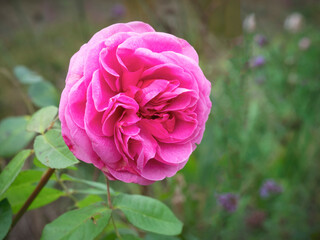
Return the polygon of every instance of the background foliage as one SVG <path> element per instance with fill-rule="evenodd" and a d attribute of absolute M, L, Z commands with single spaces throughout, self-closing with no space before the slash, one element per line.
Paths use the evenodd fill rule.
<path fill-rule="evenodd" d="M 138 1 L 87 1 L 83 0 L 63 1 L 15 1 L 0 4 L 0 114 L 1 120 L 0 131 L 1 195 L 9 200 L 0 201 L 0 219 L 9 216 L 3 212 L 11 212 L 16 213 L 33 190 L 47 166 L 51 166 L 35 148 L 35 154 L 28 158 L 33 152 L 26 150 L 13 157 L 22 148 L 33 148 L 31 140 L 39 133 L 35 140 L 42 146 L 56 146 L 52 152 L 53 159 L 66 150 L 57 137 L 58 122 L 53 122 L 58 104 L 70 57 L 98 30 L 113 23 L 140 20 L 150 23 L 156 30 L 168 32 L 186 39 L 195 47 L 199 54 L 201 67 L 212 84 L 213 109 L 209 119 L 203 141 L 182 171 L 174 177 L 147 187 L 115 182 L 111 185 L 116 191 L 150 196 L 164 202 L 184 224 L 181 235 L 166 238 L 149 232 L 157 223 L 153 223 L 146 229 L 138 225 L 139 218 L 129 209 L 123 211 L 129 222 L 123 220 L 125 215 L 115 215 L 115 222 L 122 236 L 139 236 L 146 239 L 318 239 L 320 235 L 320 174 L 319 170 L 320 148 L 320 77 L 319 58 L 320 54 L 319 13 L 320 7 L 317 1 L 248 1 L 187 1 Z M 80 208 L 77 216 L 85 222 L 87 213 L 102 213 L 104 218 L 108 218 L 109 210 L 99 202 L 106 200 L 106 189 L 104 177 L 90 165 L 82 163 L 68 168 L 77 161 L 69 155 L 62 167 L 68 167 L 53 176 L 31 207 L 32 211 L 28 212 L 10 235 L 8 239 L 39 239 L 43 232 L 43 237 L 51 236 L 55 226 L 51 223 L 43 230 L 44 226 L 68 210 Z M 283 29 L 283 23 L 288 14 L 299 11 L 303 16 L 303 26 L 295 33 Z M 260 190 L 267 179 L 271 179 L 282 188 L 268 197 L 262 197 Z M 255 13 L 255 28 L 242 32 L 242 21 L 249 13 Z M 102 234 L 96 233 L 96 239 L 116 239 L 113 227 L 110 223 Z M 219 196 L 227 193 L 234 194 L 234 212 L 224 202 L 219 201 Z M 116 207 L 135 202 L 126 200 L 126 194 L 116 198 L 114 193 Z M 86 225 L 89 232 L 94 232 L 101 222 L 96 218 L 96 225 Z M 310 46 L 305 48 L 300 44 L 303 38 L 310 39 Z M 257 40 L 257 34 L 265 35 L 267 42 L 263 44 Z M 168 220 L 168 232 L 171 225 L 180 223 Z M 132 218 L 137 222 L 134 227 L 129 223 Z M 37 109 L 48 106 L 39 112 L 31 117 Z M 1 225 L 0 232 L 11 225 Z M 256 56 L 263 60 L 257 66 Z M 95 209 L 89 206 L 97 201 Z M 148 232 L 140 232 L 136 227 L 143 229 Z M 48 127 L 53 128 L 46 133 Z"/>

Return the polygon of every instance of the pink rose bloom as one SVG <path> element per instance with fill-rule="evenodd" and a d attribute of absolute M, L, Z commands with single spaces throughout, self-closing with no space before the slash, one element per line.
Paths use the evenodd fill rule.
<path fill-rule="evenodd" d="M 66 85 L 61 97 L 59 116 L 61 121 L 62 135 L 69 148 L 77 158 L 102 170 L 109 179 L 146 185 L 172 176 L 186 164 L 191 154 L 196 149 L 196 144 L 200 144 L 211 107 L 211 103 L 209 97 L 211 86 L 198 65 L 198 56 L 195 50 L 184 40 L 169 34 L 157 32 L 150 26 L 142 22 L 130 22 L 125 24 L 114 24 L 96 33 L 71 59 L 66 81 Z"/>

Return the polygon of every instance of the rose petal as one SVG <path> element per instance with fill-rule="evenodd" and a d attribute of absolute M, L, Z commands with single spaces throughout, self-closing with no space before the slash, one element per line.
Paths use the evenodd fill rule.
<path fill-rule="evenodd" d="M 198 122 L 196 119 L 196 114 L 192 113 L 186 114 L 187 113 L 176 112 L 175 115 L 176 116 L 175 127 L 173 131 L 170 135 L 171 137 L 175 139 L 186 140 L 190 140 L 189 138 L 195 130 L 198 124 Z"/>
<path fill-rule="evenodd" d="M 114 133 L 114 128 L 120 126 L 117 123 L 125 110 L 133 110 L 133 114 L 134 114 L 139 111 L 139 106 L 135 100 L 123 94 L 118 94 L 110 99 L 110 103 L 108 107 L 105 111 L 103 115 L 103 118 L 102 131 L 105 136 L 112 136 Z"/>
<path fill-rule="evenodd" d="M 59 109 L 59 116 L 61 123 L 61 132 L 64 139 L 66 143 L 69 148 L 77 158 L 88 163 L 98 163 L 98 157 L 93 150 L 90 142 L 83 129 L 79 128 L 73 121 L 70 115 L 68 108 L 68 95 L 71 87 L 68 83 L 62 93 L 61 98 Z"/>
<path fill-rule="evenodd" d="M 95 109 L 100 112 L 104 111 L 108 107 L 109 103 L 109 99 L 115 95 L 115 92 L 111 90 L 110 86 L 107 83 L 103 78 L 103 77 L 100 72 L 100 70 L 96 70 L 93 75 L 92 80 L 92 97 Z"/>
<path fill-rule="evenodd" d="M 155 80 L 153 81 L 149 81 L 149 85 L 141 89 L 136 95 L 136 96 L 139 101 L 139 105 L 142 107 L 152 99 L 160 93 L 165 90 L 169 83 L 168 81 L 164 80 Z"/>
<path fill-rule="evenodd" d="M 113 35 L 120 32 L 135 32 L 139 33 L 144 32 L 153 32 L 154 30 L 151 26 L 142 22 L 136 21 L 135 22 L 131 22 L 126 24 L 120 23 L 114 24 L 101 30 L 95 34 L 93 36 L 88 43 L 89 44 L 96 44 L 96 43 L 101 41 L 107 39 Z"/>
<path fill-rule="evenodd" d="M 119 45 L 119 49 L 130 49 L 145 48 L 157 53 L 165 52 L 166 51 L 170 51 L 183 54 L 188 57 L 192 60 L 197 64 L 198 62 L 198 58 L 197 54 L 193 48 L 184 40 L 178 38 L 172 35 L 166 33 L 156 32 L 147 32 L 139 35 L 135 37 L 130 38 L 125 42 Z"/>
<path fill-rule="evenodd" d="M 141 77 L 143 81 L 146 79 L 159 79 L 172 80 L 171 83 L 177 82 L 178 79 L 179 85 L 180 87 L 185 88 L 197 90 L 197 85 L 191 75 L 181 67 L 175 64 L 171 63 L 167 63 L 163 64 L 157 65 L 146 70 Z M 168 89 L 168 91 L 174 90 L 172 89 Z"/>
<path fill-rule="evenodd" d="M 104 43 L 106 47 L 100 53 L 100 62 L 101 66 L 105 71 L 102 72 L 105 77 L 106 80 L 112 90 L 117 91 L 121 90 L 120 82 L 119 77 L 120 79 L 120 74 L 123 74 L 122 69 L 122 67 L 118 61 L 116 54 L 117 49 L 119 44 L 120 44 L 132 36 L 137 35 L 134 33 L 126 32 L 124 33 L 120 32 L 122 33 L 118 33 L 107 39 L 106 39 Z"/>
<path fill-rule="evenodd" d="M 118 151 L 115 145 L 113 137 L 98 136 L 89 131 L 87 131 L 88 137 L 89 137 L 92 144 L 93 149 L 100 158 L 102 162 L 106 165 L 110 165 L 111 164 L 119 161 L 122 157 L 120 153 Z"/>
<path fill-rule="evenodd" d="M 77 158 L 85 162 L 90 163 L 94 163 L 95 165 L 99 165 L 98 162 L 98 157 L 95 151 L 93 151 L 92 144 L 85 131 L 77 126 L 72 120 L 71 118 L 68 118 L 69 114 L 66 114 L 66 120 L 69 131 L 70 131 L 69 134 L 65 133 L 63 134 L 64 138 L 73 139 L 73 141 L 71 141 L 71 145 L 68 146 L 69 148 Z"/>
<path fill-rule="evenodd" d="M 148 185 L 154 182 L 154 181 L 146 179 L 136 174 L 134 174 L 124 170 L 118 170 L 108 169 L 110 175 L 111 174 L 114 178 L 127 183 L 136 183 L 142 185 Z"/>
<path fill-rule="evenodd" d="M 80 128 L 84 129 L 84 116 L 86 104 L 86 92 L 87 90 L 84 83 L 83 79 L 81 79 L 70 89 L 69 96 L 68 95 L 69 109 L 70 113 L 74 121 Z"/>
<path fill-rule="evenodd" d="M 83 75 L 84 63 L 86 52 L 86 50 L 87 44 L 83 44 L 85 45 L 82 45 L 78 52 L 77 52 L 71 57 L 69 65 L 68 74 L 66 80 L 67 83 L 69 78 L 69 75 L 78 75 L 80 79 Z"/>
<path fill-rule="evenodd" d="M 104 41 L 102 41 L 93 46 L 88 45 L 87 50 L 87 54 L 85 57 L 84 72 L 84 76 L 86 84 L 86 86 L 88 86 L 92 79 L 93 73 L 97 70 L 99 69 L 100 65 L 99 57 L 99 53 L 106 47 Z"/>
<path fill-rule="evenodd" d="M 133 21 L 126 24 L 131 27 L 134 31 L 135 32 L 139 33 L 150 32 L 155 32 L 155 30 L 148 24 L 144 23 L 140 21 Z"/>
<path fill-rule="evenodd" d="M 104 136 L 104 135 L 101 128 L 103 113 L 104 112 L 98 112 L 95 108 L 92 92 L 92 83 L 90 83 L 87 90 L 87 101 L 84 119 L 85 127 L 85 129 L 87 133 L 90 132 L 95 135 L 100 136 Z"/>
<path fill-rule="evenodd" d="M 141 133 L 137 136 L 133 138 L 142 142 L 142 151 L 139 153 L 145 157 L 143 158 L 144 157 L 138 158 L 136 165 L 137 164 L 137 169 L 141 170 L 149 160 L 155 156 L 157 148 L 157 143 L 150 133 L 141 129 L 140 132 Z"/>
<path fill-rule="evenodd" d="M 177 96 L 175 98 L 171 99 L 170 103 L 163 109 L 166 111 L 172 111 L 183 110 L 189 108 L 193 106 L 197 103 L 198 99 L 198 94 L 194 91 L 186 89 L 179 88 L 175 91 L 173 92 L 177 93 Z"/>
<path fill-rule="evenodd" d="M 171 165 L 174 165 L 187 161 L 190 156 L 192 152 L 192 146 L 191 142 L 190 142 L 183 144 L 174 144 L 160 143 L 159 141 L 158 146 L 157 153 L 158 155 L 161 159 L 161 161 Z"/>
<path fill-rule="evenodd" d="M 87 44 L 92 45 L 94 45 L 103 41 L 118 33 L 123 32 L 134 32 L 135 30 L 131 27 L 126 24 L 121 23 L 117 23 L 105 28 L 94 34 Z"/>
<path fill-rule="evenodd" d="M 168 165 L 160 162 L 155 159 L 152 159 L 148 161 L 148 162 L 144 167 L 141 172 L 141 176 L 151 181 L 159 181 L 164 179 L 164 178 L 173 176 L 179 170 L 179 166 L 177 165 Z"/>

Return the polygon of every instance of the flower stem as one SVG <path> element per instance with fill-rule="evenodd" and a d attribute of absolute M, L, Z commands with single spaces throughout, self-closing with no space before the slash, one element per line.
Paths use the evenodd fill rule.
<path fill-rule="evenodd" d="M 111 213 L 111 220 L 115 230 L 116 235 L 119 240 L 123 240 L 122 239 L 119 233 L 117 228 L 113 217 Z"/>
<path fill-rule="evenodd" d="M 112 209 L 113 209 L 111 198 L 110 190 L 109 181 L 109 180 L 106 176 L 107 190 L 108 204 L 109 208 Z"/>
<path fill-rule="evenodd" d="M 49 168 L 42 177 L 40 181 L 32 193 L 18 212 L 13 219 L 11 227 L 11 230 L 17 223 L 27 210 L 31 204 L 46 184 L 52 175 L 54 173 L 55 169 Z"/>
<path fill-rule="evenodd" d="M 107 189 L 108 205 L 111 210 L 113 210 L 113 207 L 111 199 L 110 188 L 109 184 L 109 180 L 106 176 Z M 115 223 L 114 219 L 112 215 L 112 212 L 111 215 L 111 220 L 114 227 L 117 238 L 121 240 L 122 239 L 119 233 Z"/>

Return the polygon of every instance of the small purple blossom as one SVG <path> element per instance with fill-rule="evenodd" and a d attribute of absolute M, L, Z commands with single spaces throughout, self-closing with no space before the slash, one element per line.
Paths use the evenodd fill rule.
<path fill-rule="evenodd" d="M 260 67 L 264 65 L 266 61 L 264 57 L 265 56 L 260 55 L 255 57 L 254 57 L 250 59 L 249 65 L 251 68 L 255 68 Z"/>
<path fill-rule="evenodd" d="M 283 192 L 283 188 L 278 183 L 271 179 L 269 179 L 265 181 L 260 189 L 260 196 L 263 198 L 267 198 L 271 195 L 279 194 Z"/>
<path fill-rule="evenodd" d="M 113 7 L 111 9 L 112 16 L 115 18 L 120 18 L 126 15 L 126 11 L 127 11 L 126 7 L 122 4 L 118 4 L 120 3 L 113 5 Z"/>
<path fill-rule="evenodd" d="M 268 42 L 267 38 L 263 35 L 261 34 L 257 34 L 256 36 L 255 34 L 254 41 L 261 47 L 265 46 Z"/>
<path fill-rule="evenodd" d="M 237 209 L 238 203 L 238 196 L 234 194 L 230 193 L 227 193 L 223 194 L 218 194 L 217 196 L 217 200 L 219 204 L 223 207 L 223 209 L 230 213 L 235 211 Z"/>

